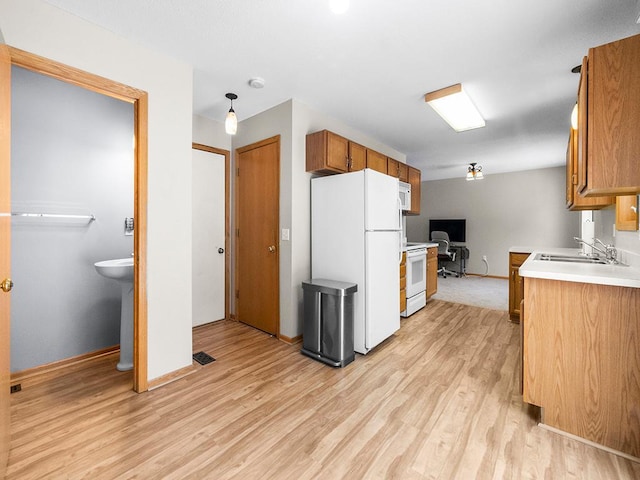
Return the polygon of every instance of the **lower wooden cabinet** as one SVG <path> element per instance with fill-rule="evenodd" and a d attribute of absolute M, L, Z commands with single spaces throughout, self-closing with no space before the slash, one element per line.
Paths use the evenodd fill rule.
<path fill-rule="evenodd" d="M 520 320 L 520 306 L 524 297 L 523 280 L 519 274 L 519 268 L 526 260 L 531 253 L 509 252 L 509 269 L 510 273 L 509 280 L 509 312 L 511 320 L 518 323 Z"/>
<path fill-rule="evenodd" d="M 407 253 L 403 252 L 402 257 L 400 268 L 400 312 L 406 311 L 406 254 Z"/>
<path fill-rule="evenodd" d="M 523 370 L 524 378 L 523 401 L 544 408 L 543 423 L 560 430 L 636 457 L 640 457 L 640 445 L 638 409 L 640 394 L 640 318 L 640 288 L 625 287 L 526 277 L 523 325 Z"/>
<path fill-rule="evenodd" d="M 437 292 L 437 270 L 438 268 L 437 247 L 429 247 L 427 250 L 427 276 L 426 295 L 427 299 L 428 299 Z"/>

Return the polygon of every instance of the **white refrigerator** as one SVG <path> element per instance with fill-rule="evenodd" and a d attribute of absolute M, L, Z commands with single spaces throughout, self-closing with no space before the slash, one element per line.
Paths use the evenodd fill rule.
<path fill-rule="evenodd" d="M 369 169 L 360 171 L 311 179 L 312 240 L 311 244 L 312 278 L 333 280 L 356 283 L 354 318 L 354 350 L 364 355 L 400 328 L 399 268 L 401 259 L 401 214 L 398 179 Z"/>

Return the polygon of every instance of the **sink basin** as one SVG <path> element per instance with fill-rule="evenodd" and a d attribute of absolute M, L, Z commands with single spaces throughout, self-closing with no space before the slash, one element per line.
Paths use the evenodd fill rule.
<path fill-rule="evenodd" d="M 132 370 L 133 366 L 133 278 L 134 274 L 133 257 L 119 259 L 107 260 L 94 263 L 95 268 L 98 273 L 104 277 L 118 281 L 121 287 L 120 341 L 120 360 L 116 368 L 121 371 L 125 371 Z"/>
<path fill-rule="evenodd" d="M 128 258 L 101 261 L 94 264 L 95 268 L 100 275 L 109 278 L 122 281 L 133 281 L 133 257 Z"/>
<path fill-rule="evenodd" d="M 608 264 L 607 260 L 597 257 L 578 256 L 562 255 L 558 255 L 541 253 L 536 255 L 535 260 L 555 262 L 580 263 L 581 264 Z"/>

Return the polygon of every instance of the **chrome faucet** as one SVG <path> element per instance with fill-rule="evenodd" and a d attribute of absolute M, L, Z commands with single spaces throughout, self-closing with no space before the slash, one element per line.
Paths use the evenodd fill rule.
<path fill-rule="evenodd" d="M 605 256 L 606 261 L 612 264 L 618 264 L 617 255 L 617 250 L 614 245 L 609 245 L 605 244 L 600 240 L 598 238 L 594 238 L 594 244 L 589 243 L 582 239 L 578 237 L 574 237 L 574 240 L 578 242 L 586 245 L 591 247 Z M 596 242 L 600 244 L 602 247 L 595 245 Z"/>

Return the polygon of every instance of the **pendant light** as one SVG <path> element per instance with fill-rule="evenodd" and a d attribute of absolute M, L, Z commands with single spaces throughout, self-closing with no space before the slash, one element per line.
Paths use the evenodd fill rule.
<path fill-rule="evenodd" d="M 484 178 L 482 171 L 482 166 L 475 166 L 478 164 L 474 162 L 472 164 L 471 162 L 466 176 L 466 180 L 469 181 L 476 180 L 480 180 Z"/>
<path fill-rule="evenodd" d="M 231 102 L 229 111 L 227 114 L 225 122 L 225 130 L 227 134 L 231 135 L 235 135 L 237 131 L 237 118 L 235 112 L 233 108 L 233 100 L 235 100 L 239 97 L 233 93 L 228 93 L 225 95 Z"/>

